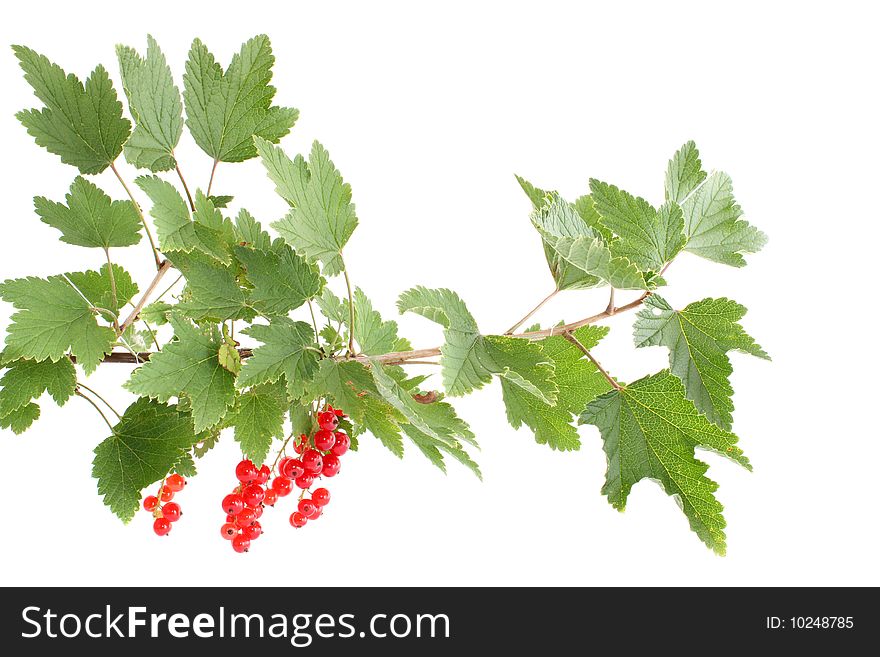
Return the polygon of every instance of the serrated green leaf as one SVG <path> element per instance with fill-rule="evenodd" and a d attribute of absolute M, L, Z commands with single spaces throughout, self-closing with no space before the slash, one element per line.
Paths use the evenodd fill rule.
<path fill-rule="evenodd" d="M 227 265 L 231 263 L 230 242 L 234 240 L 231 224 L 227 224 L 205 195 L 198 191 L 195 200 L 196 211 L 191 215 L 187 203 L 172 184 L 155 176 L 140 176 L 134 181 L 147 195 L 152 201 L 150 213 L 155 220 L 156 229 L 160 247 L 164 253 L 176 252 L 191 253 L 196 251 L 211 257 Z"/>
<path fill-rule="evenodd" d="M 273 438 L 282 437 L 284 417 L 287 410 L 283 387 L 279 388 L 274 385 L 260 385 L 243 392 L 239 397 L 233 420 L 236 441 L 240 444 L 243 453 L 259 467 L 262 465 L 271 447 Z"/>
<path fill-rule="evenodd" d="M 325 286 L 320 296 L 315 299 L 321 311 L 329 321 L 338 323 L 347 324 L 349 320 L 348 302 L 336 296 L 330 288 Z"/>
<path fill-rule="evenodd" d="M 176 473 L 188 478 L 197 476 L 197 470 L 194 459 L 192 454 L 188 452 L 184 452 L 175 464 L 171 467 L 171 472 Z"/>
<path fill-rule="evenodd" d="M 66 197 L 66 204 L 55 202 L 43 197 L 35 197 L 34 202 L 36 212 L 44 223 L 61 231 L 60 241 L 74 245 L 97 248 L 123 247 L 136 244 L 140 241 L 142 225 L 135 209 L 130 201 L 114 201 L 94 184 L 77 175 Z"/>
<path fill-rule="evenodd" d="M 261 139 L 256 139 L 255 144 L 270 178 L 276 185 L 276 191 L 293 206 L 282 219 L 272 224 L 282 237 L 300 254 L 322 263 L 324 275 L 330 277 L 340 273 L 345 267 L 340 253 L 358 224 L 350 185 L 344 182 L 340 173 L 330 159 L 327 151 L 317 140 L 313 143 L 308 162 L 299 154 L 293 161 L 280 149 Z"/>
<path fill-rule="evenodd" d="M 85 298 L 91 304 L 96 307 L 109 310 L 118 315 L 121 309 L 134 298 L 138 291 L 138 287 L 128 272 L 118 265 L 113 264 L 113 284 L 111 284 L 108 265 L 104 264 L 99 272 L 93 271 L 66 273 L 66 277 Z M 107 317 L 105 312 L 101 315 L 108 321 L 112 321 L 112 317 Z M 115 301 L 114 298 L 113 285 L 115 285 Z"/>
<path fill-rule="evenodd" d="M 275 144 L 290 131 L 299 115 L 298 110 L 271 105 L 276 89 L 269 84 L 275 59 L 267 36 L 259 35 L 247 41 L 233 58 L 225 72 L 199 38 L 192 43 L 184 76 L 184 99 L 187 117 L 186 123 L 196 143 L 214 160 L 227 162 L 239 162 L 256 156 L 253 140 L 256 135 Z"/>
<path fill-rule="evenodd" d="M 166 345 L 145 364 L 136 369 L 124 386 L 132 392 L 165 402 L 176 396 L 185 396 L 190 400 L 195 430 L 199 432 L 216 424 L 223 418 L 235 400 L 235 377 L 220 365 L 217 355 L 223 340 L 215 326 L 209 333 L 203 332 L 178 314 L 172 314 L 170 321 L 174 331 L 174 340 Z"/>
<path fill-rule="evenodd" d="M 141 57 L 135 49 L 118 44 L 116 50 L 119 63 L 123 89 L 127 97 L 130 110 L 135 122 L 135 127 L 124 148 L 127 161 L 138 168 L 146 168 L 154 172 L 169 170 L 176 166 L 174 152 L 182 133 L 183 125 L 181 97 L 165 58 L 154 38 L 148 34 L 146 58 Z"/>
<path fill-rule="evenodd" d="M 431 449 L 426 451 L 425 447 L 432 447 L 448 454 L 468 467 L 481 479 L 481 474 L 478 466 L 469 456 L 457 439 L 452 427 L 461 430 L 461 426 L 472 437 L 469 430 L 464 423 L 453 422 L 442 412 L 452 407 L 430 409 L 430 405 L 420 404 L 413 399 L 412 394 L 390 375 L 378 361 L 371 361 L 371 371 L 374 383 L 379 396 L 401 414 L 407 421 L 401 428 L 437 466 L 443 462 Z"/>
<path fill-rule="evenodd" d="M 175 307 L 196 321 L 210 320 L 220 322 L 232 319 L 246 318 L 249 314 L 246 295 L 239 285 L 232 269 L 201 253 L 188 254 L 181 252 L 168 253 L 168 258 L 186 279 L 186 294 L 183 300 Z"/>
<path fill-rule="evenodd" d="M 745 266 L 746 262 L 742 254 L 758 252 L 766 243 L 767 238 L 765 234 L 741 218 L 743 212 L 734 199 L 731 179 L 726 173 L 718 172 L 708 177 L 705 181 L 682 205 L 684 216 L 684 226 L 687 239 L 685 250 L 707 259 L 737 267 Z"/>
<path fill-rule="evenodd" d="M 160 326 L 168 323 L 168 317 L 169 313 L 175 306 L 160 300 L 146 305 L 139 313 L 139 318 L 152 325 Z"/>
<path fill-rule="evenodd" d="M 269 234 L 264 230 L 259 222 L 245 209 L 241 209 L 237 217 L 235 226 L 236 230 L 237 240 L 240 246 L 248 246 L 257 250 L 267 251 L 271 249 L 273 240 Z M 221 207 L 214 202 L 214 207 Z"/>
<path fill-rule="evenodd" d="M 289 408 L 289 416 L 291 424 L 291 436 L 299 436 L 303 434 L 312 434 L 316 429 L 316 425 L 313 418 L 312 409 L 309 403 L 304 403 L 301 401 L 295 401 Z"/>
<path fill-rule="evenodd" d="M 93 308 L 62 274 L 45 279 L 33 277 L 8 280 L 0 284 L 0 298 L 11 303 L 18 311 L 11 316 L 12 322 L 7 331 L 5 354 L 6 359 L 28 358 L 39 361 L 49 359 L 55 362 L 71 353 L 87 374 L 95 370 L 104 355 L 110 352 L 116 337 L 113 328 L 99 325 Z"/>
<path fill-rule="evenodd" d="M 241 246 L 235 247 L 234 251 L 237 258 L 244 268 L 244 274 L 254 289 L 250 293 L 249 306 L 264 316 L 285 316 L 291 311 L 301 306 L 320 292 L 323 284 L 316 266 L 311 264 L 297 254 L 281 240 L 277 240 L 270 251 L 263 251 Z"/>
<path fill-rule="evenodd" d="M 668 164 L 665 181 L 665 199 L 680 204 L 698 188 L 708 175 L 703 171 L 699 153 L 693 141 L 688 141 L 678 150 Z"/>
<path fill-rule="evenodd" d="M 210 432 L 206 432 L 201 435 L 200 439 L 193 447 L 193 455 L 197 458 L 201 458 L 217 444 L 221 433 L 217 430 Z"/>
<path fill-rule="evenodd" d="M 28 429 L 40 416 L 40 407 L 34 403 L 28 403 L 11 411 L 0 418 L 0 428 L 6 429 L 10 429 L 17 435 L 22 433 Z"/>
<path fill-rule="evenodd" d="M 677 312 L 661 297 L 655 295 L 645 299 L 645 308 L 639 312 L 633 329 L 636 347 L 663 346 L 669 349 L 670 371 L 683 381 L 687 396 L 709 420 L 725 429 L 731 429 L 733 405 L 732 399 L 733 390 L 728 379 L 733 370 L 726 352 L 736 350 L 769 360 L 765 351 L 749 336 L 738 322 L 747 313 L 744 307 L 726 298 L 715 299 L 709 298 L 691 304 Z"/>
<path fill-rule="evenodd" d="M 643 271 L 659 272 L 667 262 L 671 261 L 683 247 L 685 242 L 682 209 L 675 203 L 668 203 L 657 210 L 646 201 L 612 185 L 591 178 L 590 185 L 593 201 L 604 225 L 619 237 L 611 245 L 612 254 L 628 258 Z"/>
<path fill-rule="evenodd" d="M 542 237 L 549 266 L 559 289 L 583 289 L 608 284 L 619 289 L 650 289 L 651 285 L 636 265 L 626 257 L 613 255 L 610 249 L 600 236 L 583 222 L 572 205 L 554 194 L 543 207 L 532 214 L 533 224 Z"/>
<path fill-rule="evenodd" d="M 549 192 L 535 186 L 527 180 L 518 175 L 514 175 L 517 181 L 524 192 L 531 202 L 534 209 L 539 209 L 546 203 Z"/>
<path fill-rule="evenodd" d="M 241 332 L 265 344 L 253 350 L 252 356 L 245 361 L 238 379 L 237 384 L 240 388 L 278 381 L 283 374 L 286 381 L 288 395 L 293 399 L 301 397 L 318 372 L 318 354 L 310 348 L 314 345 L 314 336 L 312 327 L 303 322 L 295 321 L 285 317 L 273 317 L 269 325 L 254 324 Z"/>
<path fill-rule="evenodd" d="M 411 348 L 408 342 L 398 336 L 398 325 L 394 320 L 384 321 L 379 313 L 373 309 L 372 303 L 360 288 L 356 288 L 353 295 L 353 299 L 355 311 L 354 334 L 360 353 L 368 355 L 377 355 Z M 349 318 L 346 308 L 343 318 L 344 323 L 348 326 Z"/>
<path fill-rule="evenodd" d="M 63 358 L 56 362 L 50 360 L 38 361 L 23 359 L 17 360 L 7 365 L 8 369 L 0 380 L 0 418 L 4 417 L 40 398 L 44 392 L 48 392 L 52 398 L 59 406 L 63 406 L 74 393 L 76 388 L 76 372 L 73 364 L 68 358 Z"/>
<path fill-rule="evenodd" d="M 162 480 L 190 448 L 206 437 L 194 431 L 193 422 L 189 414 L 180 412 L 175 406 L 168 406 L 143 397 L 128 407 L 120 421 L 113 427 L 113 434 L 95 447 L 92 474 L 98 481 L 98 493 L 103 496 L 105 504 L 123 521 L 128 522 L 138 510 L 141 492 L 146 486 Z"/>
<path fill-rule="evenodd" d="M 451 396 L 460 396 L 482 387 L 491 380 L 493 374 L 505 378 L 548 403 L 554 403 L 555 395 L 552 365 L 540 354 L 540 346 L 525 340 L 503 336 L 484 337 L 480 335 L 474 318 L 458 295 L 447 289 L 431 289 L 417 287 L 402 293 L 397 303 L 400 312 L 415 312 L 444 326 L 445 343 L 441 348 L 442 375 L 445 389 Z"/>
<path fill-rule="evenodd" d="M 378 394 L 370 372 L 364 365 L 356 361 L 338 361 L 331 359 L 322 359 L 319 364 L 318 370 L 312 382 L 307 385 L 306 395 L 314 399 L 325 397 L 336 408 L 341 408 L 356 423 L 362 423 L 366 412 L 366 399 L 369 394 Z"/>
<path fill-rule="evenodd" d="M 404 450 L 400 427 L 393 408 L 383 401 L 371 396 L 363 400 L 364 412 L 361 424 L 362 429 L 371 434 L 380 441 L 382 445 L 399 458 L 403 458 Z"/>
<path fill-rule="evenodd" d="M 561 336 L 554 336 L 541 340 L 542 354 L 554 364 L 555 379 L 558 389 L 557 400 L 554 406 L 549 405 L 506 380 L 502 379 L 502 389 L 508 420 L 515 429 L 525 424 L 533 431 L 538 444 L 547 444 L 551 449 L 563 451 L 580 449 L 580 441 L 577 430 L 573 425 L 574 418 L 596 397 L 610 390 L 611 386 L 591 361 L 574 345 Z M 574 331 L 575 338 L 588 349 L 592 349 L 609 332 L 606 327 L 587 326 Z"/>
<path fill-rule="evenodd" d="M 211 195 L 207 197 L 208 199 L 216 209 L 221 209 L 227 208 L 231 204 L 234 199 L 234 197 L 230 195 Z"/>
<path fill-rule="evenodd" d="M 82 174 L 96 174 L 105 170 L 121 152 L 131 130 L 131 123 L 122 116 L 122 106 L 106 70 L 99 64 L 83 85 L 75 75 L 66 73 L 57 65 L 33 50 L 23 46 L 13 46 L 14 52 L 35 94 L 44 104 L 45 108 L 19 111 L 16 116 L 39 145 L 59 156 L 64 163 L 77 167 Z"/>
<path fill-rule="evenodd" d="M 218 361 L 223 368 L 234 375 L 238 374 L 242 367 L 241 356 L 233 341 L 224 341 L 220 346 L 218 352 Z"/>
<path fill-rule="evenodd" d="M 615 508 L 624 510 L 631 487 L 644 478 L 658 481 L 668 495 L 674 496 L 687 517 L 693 530 L 707 546 L 721 555 L 725 552 L 725 521 L 722 515 L 722 506 L 713 495 L 718 485 L 705 476 L 708 466 L 695 458 L 695 448 L 701 448 L 718 452 L 750 469 L 748 460 L 737 446 L 737 437 L 709 422 L 685 396 L 685 390 L 680 380 L 666 370 L 605 394 L 589 404 L 581 416 L 581 422 L 596 425 L 602 434 L 608 465 L 603 492 Z"/>

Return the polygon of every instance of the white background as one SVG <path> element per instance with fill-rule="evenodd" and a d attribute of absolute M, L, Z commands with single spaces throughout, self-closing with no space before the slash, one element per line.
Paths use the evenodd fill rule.
<path fill-rule="evenodd" d="M 14 3 L 4 7 L 0 43 L 27 43 L 83 78 L 101 61 L 118 81 L 113 45 L 120 42 L 143 49 L 147 32 L 159 39 L 179 81 L 190 40 L 199 35 L 225 64 L 247 37 L 268 31 L 276 53 L 276 103 L 300 108 L 302 117 L 283 145 L 290 153 L 306 151 L 314 138 L 322 141 L 353 188 L 360 224 L 345 254 L 353 276 L 387 317 L 394 317 L 396 295 L 413 285 L 448 286 L 460 292 L 486 332 L 502 331 L 551 290 L 551 281 L 514 172 L 574 199 L 593 175 L 659 203 L 666 161 L 684 141 L 695 138 L 707 168 L 729 171 L 747 218 L 770 235 L 769 246 L 740 270 L 683 255 L 669 271 L 666 297 L 678 307 L 706 296 L 730 296 L 750 308 L 743 324 L 774 357 L 772 363 L 734 354 L 735 428 L 755 472 L 706 454 L 728 521 L 729 556 L 717 558 L 691 533 L 675 502 L 649 481 L 636 486 L 622 515 L 599 494 L 606 463 L 595 428 L 582 427 L 583 449 L 576 453 L 555 453 L 507 425 L 496 384 L 456 403 L 481 440 L 484 484 L 455 464 L 445 477 L 411 448 L 402 463 L 369 437 L 330 486 L 334 500 L 321 521 L 297 532 L 286 523 L 290 509 L 265 513 L 266 534 L 247 555 L 235 555 L 219 536 L 220 499 L 232 483 L 237 454 L 231 436 L 200 463 L 201 473 L 178 498 L 186 514 L 166 539 L 153 537 L 145 512 L 124 527 L 101 503 L 90 475 L 92 449 L 108 432 L 98 416 L 80 399 L 59 410 L 46 398 L 41 420 L 24 436 L 0 435 L 5 529 L 0 545 L 2 584 L 555 585 L 880 584 L 878 569 L 876 287 L 880 166 L 877 17 L 869 3 L 442 3 L 432 10 L 419 3 L 212 3 L 154 1 L 145 3 Z M 0 55 L 3 211 L 2 279 L 99 267 L 102 253 L 63 244 L 32 212 L 33 195 L 61 199 L 76 172 L 34 144 L 12 114 L 36 103 L 9 50 Z M 268 223 L 284 209 L 257 161 L 219 167 L 215 186 Z M 666 350 L 632 348 L 630 315 L 617 317 L 596 355 L 623 381 L 662 369 Z M 546 323 L 585 316 L 603 308 L 604 292 L 567 293 L 538 317 Z M 121 408 L 131 400 L 120 388 L 129 367 L 104 365 L 89 381 Z M 177 154 L 192 185 L 205 186 L 210 164 L 186 134 Z M 415 346 L 434 346 L 442 340 L 437 326 L 417 316 L 397 320 Z M 144 285 L 151 278 L 146 244 L 116 253 Z M 118 199 L 122 191 L 107 172 L 94 179 Z"/>

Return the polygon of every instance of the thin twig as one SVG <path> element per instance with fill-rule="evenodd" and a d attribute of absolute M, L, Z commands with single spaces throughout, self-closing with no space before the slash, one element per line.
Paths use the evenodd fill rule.
<path fill-rule="evenodd" d="M 573 344 L 581 351 L 584 353 L 611 385 L 611 386 L 617 390 L 621 390 L 621 386 L 612 378 L 602 366 L 582 343 L 573 335 L 569 331 L 562 334 L 564 338 Z"/>
<path fill-rule="evenodd" d="M 113 270 L 113 265 L 110 257 L 109 248 L 104 248 L 108 269 L 108 274 L 111 290 L 112 304 L 114 308 L 119 308 L 119 303 L 117 293 L 117 288 L 114 271 Z M 114 317 L 113 322 L 115 328 L 119 333 L 118 318 Z"/>
<path fill-rule="evenodd" d="M 76 388 L 82 388 L 88 391 L 98 399 L 105 404 L 105 406 L 109 409 L 115 414 L 117 418 L 121 419 L 121 416 L 109 402 L 96 391 L 91 388 L 82 382 L 76 381 Z"/>
<path fill-rule="evenodd" d="M 311 316 L 313 327 L 315 334 L 315 339 L 317 343 L 319 340 L 319 331 L 317 325 L 316 317 L 314 311 L 313 304 L 311 299 L 307 299 L 308 306 Z"/>
<path fill-rule="evenodd" d="M 179 163 L 175 162 L 175 168 L 176 172 L 181 182 L 183 187 L 191 210 L 195 212 L 195 208 L 192 196 L 180 168 Z"/>
<path fill-rule="evenodd" d="M 97 404 L 90 398 L 78 390 L 74 392 L 75 394 L 89 402 L 97 411 L 101 416 L 105 422 L 112 432 L 114 431 L 113 426 L 109 421 L 106 416 Z"/>
<path fill-rule="evenodd" d="M 136 321 L 140 312 L 148 302 L 151 295 L 163 277 L 171 267 L 170 261 L 166 260 L 160 264 L 158 271 L 142 296 L 135 306 L 133 310 L 120 326 L 120 334 L 124 332 L 130 325 Z"/>
<path fill-rule="evenodd" d="M 159 252 L 152 235 L 145 217 L 141 208 L 128 186 L 116 168 L 115 162 L 110 164 L 111 169 L 119 181 L 129 197 L 140 219 L 151 246 L 156 266 L 158 270 L 162 263 Z"/>
<path fill-rule="evenodd" d="M 213 183 L 216 171 L 219 161 L 215 159 L 213 163 L 209 180 L 209 183 L 207 187 L 206 196 L 210 197 Z"/>
<path fill-rule="evenodd" d="M 343 272 L 346 284 L 349 304 L 349 335 L 348 346 L 349 356 L 355 356 L 356 354 L 354 346 L 355 338 L 355 311 L 353 303 L 353 299 L 352 290 L 348 273 L 347 268 L 343 267 Z"/>
<path fill-rule="evenodd" d="M 558 294 L 559 290 L 558 288 L 554 290 L 521 319 L 504 333 L 506 335 L 512 335 L 515 331 L 554 297 Z"/>

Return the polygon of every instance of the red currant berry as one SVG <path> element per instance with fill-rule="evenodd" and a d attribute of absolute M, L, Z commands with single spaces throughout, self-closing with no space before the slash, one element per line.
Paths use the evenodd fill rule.
<path fill-rule="evenodd" d="M 235 552 L 240 553 L 245 553 L 249 551 L 250 547 L 250 540 L 243 535 L 236 535 L 232 540 L 232 546 Z"/>
<path fill-rule="evenodd" d="M 286 497 L 292 490 L 292 484 L 291 480 L 285 477 L 276 477 L 272 483 L 272 489 L 274 490 L 278 497 Z"/>
<path fill-rule="evenodd" d="M 235 494 L 229 494 L 223 498 L 222 505 L 223 510 L 229 515 L 236 516 L 244 509 L 245 504 L 241 495 Z"/>
<path fill-rule="evenodd" d="M 278 472 L 283 474 L 284 468 L 287 462 L 289 462 L 293 457 L 288 456 L 284 456 L 279 460 L 277 464 L 277 468 Z"/>
<path fill-rule="evenodd" d="M 305 473 L 305 469 L 301 460 L 299 459 L 290 459 L 280 470 L 281 474 L 288 479 L 294 479 Z"/>
<path fill-rule="evenodd" d="M 341 465 L 340 458 L 332 454 L 324 455 L 322 473 L 324 476 L 331 477 L 335 476 L 340 471 Z"/>
<path fill-rule="evenodd" d="M 236 516 L 227 514 L 226 518 L 226 522 L 229 523 L 234 523 L 235 519 L 235 517 Z"/>
<path fill-rule="evenodd" d="M 294 451 L 298 454 L 302 454 L 306 448 L 308 443 L 308 438 L 306 434 L 302 434 L 299 439 L 294 441 Z"/>
<path fill-rule="evenodd" d="M 169 489 L 174 492 L 178 492 L 182 490 L 186 484 L 186 479 L 181 475 L 176 473 L 171 475 L 167 478 L 165 482 Z"/>
<path fill-rule="evenodd" d="M 174 496 L 174 491 L 170 490 L 170 489 L 167 485 L 163 485 L 160 490 L 159 497 L 162 503 L 168 502 L 172 500 Z"/>
<path fill-rule="evenodd" d="M 279 497 L 277 490 L 274 488 L 268 488 L 265 493 L 263 504 L 269 506 L 274 506 L 277 501 Z"/>
<path fill-rule="evenodd" d="M 308 474 L 304 474 L 299 477 L 295 479 L 295 485 L 300 488 L 306 490 L 311 486 L 314 481 L 314 475 Z"/>
<path fill-rule="evenodd" d="M 260 485 L 265 485 L 268 481 L 271 475 L 271 472 L 268 466 L 264 464 L 257 472 L 257 475 L 254 482 Z"/>
<path fill-rule="evenodd" d="M 329 491 L 325 488 L 318 488 L 313 491 L 311 496 L 312 502 L 319 507 L 325 506 L 329 503 L 330 499 L 330 495 Z"/>
<path fill-rule="evenodd" d="M 223 538 L 227 540 L 231 540 L 238 535 L 239 529 L 232 523 L 224 523 L 221 528 L 221 534 Z"/>
<path fill-rule="evenodd" d="M 255 540 L 261 536 L 262 532 L 260 523 L 255 521 L 252 525 L 242 530 L 242 535 L 251 541 Z"/>
<path fill-rule="evenodd" d="M 169 502 L 162 507 L 162 511 L 163 517 L 167 519 L 171 522 L 175 522 L 180 519 L 182 513 L 180 507 L 177 503 L 173 502 Z"/>
<path fill-rule="evenodd" d="M 329 451 L 334 445 L 336 441 L 335 437 L 332 431 L 326 429 L 322 429 L 314 434 L 314 443 L 316 448 L 321 451 Z"/>
<path fill-rule="evenodd" d="M 338 418 L 332 410 L 331 410 L 318 413 L 317 418 L 318 423 L 321 429 L 331 431 L 335 431 L 339 422 Z"/>
<path fill-rule="evenodd" d="M 256 516 L 254 510 L 249 508 L 244 508 L 236 517 L 235 524 L 241 528 L 245 528 L 251 524 L 256 520 Z"/>
<path fill-rule="evenodd" d="M 302 458 L 303 465 L 307 473 L 320 474 L 323 468 L 323 458 L 320 452 L 314 449 L 310 449 L 305 451 Z"/>
<path fill-rule="evenodd" d="M 243 483 L 248 483 L 254 480 L 257 476 L 257 470 L 251 460 L 243 460 L 236 465 L 235 473 L 238 480 Z"/>
<path fill-rule="evenodd" d="M 143 499 L 143 508 L 147 511 L 151 512 L 155 510 L 159 503 L 159 501 L 157 497 L 153 495 L 149 495 Z"/>
<path fill-rule="evenodd" d="M 332 454 L 338 457 L 342 456 L 348 451 L 351 444 L 350 438 L 345 432 L 337 432 L 334 434 L 336 441 L 331 450 Z"/>
<path fill-rule="evenodd" d="M 264 510 L 264 506 L 262 503 L 253 508 L 253 510 L 255 515 L 255 519 L 257 520 L 262 517 Z"/>
<path fill-rule="evenodd" d="M 247 506 L 252 508 L 257 506 L 263 501 L 265 493 L 264 489 L 259 484 L 253 483 L 244 487 L 241 494 L 244 501 Z"/>
<path fill-rule="evenodd" d="M 316 507 L 316 511 L 314 515 L 309 519 L 311 520 L 316 520 L 322 515 L 323 511 L 323 507 Z"/>
<path fill-rule="evenodd" d="M 308 520 L 301 512 L 297 511 L 290 516 L 289 521 L 292 526 L 296 528 L 300 528 L 306 525 Z"/>
<path fill-rule="evenodd" d="M 306 518 L 310 518 L 315 517 L 318 508 L 316 504 L 312 501 L 308 499 L 301 499 L 298 504 L 298 508 L 299 512 L 303 514 Z"/>
<path fill-rule="evenodd" d="M 163 518 L 156 518 L 153 524 L 153 530 L 156 535 L 161 536 L 165 536 L 170 532 L 171 528 L 171 523 L 167 518 L 161 517 Z"/>

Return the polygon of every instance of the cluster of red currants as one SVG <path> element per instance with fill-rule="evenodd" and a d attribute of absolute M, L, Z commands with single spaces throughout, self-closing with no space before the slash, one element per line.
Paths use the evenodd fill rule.
<path fill-rule="evenodd" d="M 321 476 L 332 477 L 339 473 L 341 466 L 340 457 L 347 452 L 351 444 L 350 438 L 344 431 L 338 430 L 339 420 L 345 416 L 343 411 L 328 405 L 324 411 L 317 414 L 318 429 L 312 437 L 303 434 L 294 445 L 294 449 L 301 458 L 286 457 L 279 461 L 279 471 L 283 477 L 293 481 L 296 486 L 303 490 L 296 511 L 292 513 L 289 519 L 291 525 L 296 528 L 300 528 L 320 517 L 324 507 L 329 503 L 330 495 L 326 487 L 313 490 L 310 498 L 304 497 L 316 478 Z"/>
<path fill-rule="evenodd" d="M 161 485 L 157 495 L 149 495 L 143 499 L 143 508 L 154 516 L 153 532 L 159 536 L 165 536 L 171 531 L 172 523 L 176 522 L 181 516 L 182 512 L 178 503 L 172 501 L 176 492 L 181 492 L 186 484 L 185 478 L 181 475 L 176 473 L 168 476 Z"/>
<path fill-rule="evenodd" d="M 266 505 L 274 505 L 280 495 L 274 487 L 267 489 L 263 486 L 269 481 L 271 473 L 269 467 L 264 464 L 258 470 L 252 461 L 246 459 L 239 462 L 235 470 L 236 477 L 240 483 L 232 492 L 223 498 L 222 507 L 226 515 L 226 521 L 221 528 L 221 534 L 225 539 L 230 540 L 234 551 L 241 553 L 249 551 L 251 542 L 262 536 L 262 527 L 259 521 Z"/>

